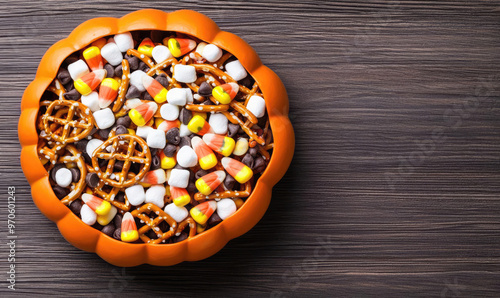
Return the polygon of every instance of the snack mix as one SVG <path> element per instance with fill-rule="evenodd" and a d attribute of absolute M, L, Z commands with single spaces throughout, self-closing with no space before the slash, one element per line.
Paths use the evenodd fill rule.
<path fill-rule="evenodd" d="M 49 174 L 49 180 L 55 195 L 88 225 L 117 240 L 134 243 L 175 243 L 197 235 L 215 226 L 236 212 L 250 195 L 258 178 L 267 166 L 273 147 L 273 139 L 265 107 L 265 100 L 258 85 L 234 56 L 213 44 L 208 44 L 193 37 L 174 32 L 152 31 L 133 31 L 102 38 L 66 58 L 59 70 L 56 78 L 42 96 L 37 126 L 39 137 L 38 149 L 39 157 Z"/>

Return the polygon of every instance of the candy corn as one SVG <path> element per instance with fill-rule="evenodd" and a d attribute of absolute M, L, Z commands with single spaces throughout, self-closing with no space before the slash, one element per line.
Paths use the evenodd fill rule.
<path fill-rule="evenodd" d="M 174 57 L 179 57 L 189 52 L 195 48 L 196 47 L 196 43 L 194 40 L 182 38 L 169 38 L 166 45 Z M 164 42 L 165 44 L 165 39 Z"/>
<path fill-rule="evenodd" d="M 226 176 L 225 172 L 223 171 L 214 171 L 198 179 L 195 183 L 195 185 L 200 192 L 204 195 L 210 195 L 224 180 Z"/>
<path fill-rule="evenodd" d="M 152 185 L 161 184 L 165 182 L 166 182 L 166 175 L 164 170 L 162 169 L 158 169 L 151 171 L 147 172 L 143 178 L 140 182 L 141 184 Z"/>
<path fill-rule="evenodd" d="M 136 224 L 132 215 L 130 212 L 126 212 L 123 216 L 122 220 L 121 229 L 121 240 L 125 242 L 132 242 L 137 241 L 139 237 Z"/>
<path fill-rule="evenodd" d="M 120 86 L 120 85 L 117 80 L 116 80 L 112 78 L 105 78 L 102 82 L 99 89 L 99 99 L 98 97 L 100 109 L 101 108 L 105 108 L 109 106 L 116 98 L 118 94 L 118 90 Z"/>
<path fill-rule="evenodd" d="M 164 154 L 163 150 L 161 150 L 160 153 L 160 162 L 161 160 L 160 167 L 163 169 L 171 169 L 176 166 L 176 161 L 175 157 L 169 157 Z"/>
<path fill-rule="evenodd" d="M 117 212 L 117 208 L 113 206 L 111 206 L 111 208 L 109 212 L 107 214 L 103 215 L 97 215 L 97 221 L 100 225 L 105 226 L 109 224 L 114 218 Z"/>
<path fill-rule="evenodd" d="M 225 156 L 230 156 L 233 151 L 235 147 L 235 143 L 234 139 L 226 136 L 214 134 L 210 134 L 208 133 L 203 136 L 203 140 L 209 147 Z"/>
<path fill-rule="evenodd" d="M 83 202 L 89 206 L 97 215 L 105 215 L 110 212 L 111 208 L 111 204 L 109 202 L 105 201 L 98 197 L 90 194 L 83 194 L 82 197 Z"/>
<path fill-rule="evenodd" d="M 160 118 L 156 118 L 155 120 L 155 124 L 156 124 L 158 130 L 161 130 L 165 132 L 169 131 L 170 129 L 175 127 L 179 128 L 180 126 L 180 122 L 179 120 L 167 121 L 169 120 L 164 120 Z"/>
<path fill-rule="evenodd" d="M 138 52 L 145 55 L 149 57 L 152 57 L 152 53 L 153 49 L 155 46 L 151 39 L 149 38 L 145 38 L 140 44 L 138 48 Z"/>
<path fill-rule="evenodd" d="M 190 131 L 197 134 L 202 136 L 207 133 L 213 133 L 212 129 L 209 124 L 202 116 L 198 115 L 194 115 L 192 119 L 189 122 L 187 126 Z"/>
<path fill-rule="evenodd" d="M 91 93 L 92 91 L 98 87 L 101 82 L 106 76 L 106 70 L 102 69 L 99 69 L 84 75 L 73 82 L 76 90 L 83 95 L 87 95 Z"/>
<path fill-rule="evenodd" d="M 167 91 L 160 83 L 151 77 L 146 75 L 145 74 L 142 78 L 142 82 L 146 90 L 157 103 L 162 103 L 166 101 Z"/>
<path fill-rule="evenodd" d="M 213 167 L 218 163 L 217 159 L 215 155 L 208 145 L 199 137 L 196 136 L 191 139 L 191 143 L 193 148 L 195 152 L 198 157 L 198 161 L 200 165 L 200 166 L 203 170 L 207 170 Z"/>
<path fill-rule="evenodd" d="M 134 108 L 129 111 L 129 116 L 135 125 L 139 126 L 143 126 L 151 120 L 156 111 L 158 107 L 156 103 L 154 102 L 146 102 Z"/>
<path fill-rule="evenodd" d="M 83 51 L 83 56 L 86 62 L 92 71 L 103 68 L 103 62 L 99 47 L 95 46 L 92 46 Z"/>
<path fill-rule="evenodd" d="M 253 171 L 247 166 L 241 162 L 237 160 L 227 157 L 223 157 L 225 158 L 222 158 L 221 162 L 225 170 L 240 183 L 244 183 L 251 179 L 253 175 Z"/>
<path fill-rule="evenodd" d="M 175 205 L 181 207 L 186 205 L 190 202 L 191 198 L 187 190 L 183 188 L 173 187 L 175 186 L 170 186 L 170 191 L 172 200 Z"/>
<path fill-rule="evenodd" d="M 192 217 L 198 224 L 203 225 L 207 222 L 211 215 L 215 212 L 217 205 L 218 204 L 214 201 L 207 201 L 205 202 L 200 204 L 194 207 L 190 210 L 190 213 Z"/>
<path fill-rule="evenodd" d="M 229 84 L 224 84 L 216 87 L 212 90 L 212 94 L 217 101 L 218 101 L 222 104 L 229 104 L 235 97 L 238 92 L 239 88 L 238 84 L 234 83 L 227 83 Z"/>

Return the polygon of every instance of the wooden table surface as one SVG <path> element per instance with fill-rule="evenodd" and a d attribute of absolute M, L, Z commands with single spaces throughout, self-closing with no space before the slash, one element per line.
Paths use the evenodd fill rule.
<path fill-rule="evenodd" d="M 500 297 L 500 1 L 219 1 L 105 1 L 1 1 L 0 5 L 0 151 L 1 204 L 0 296 L 37 296 L 42 294 L 119 296 L 260 297 L 472 297 Z M 30 189 L 20 169 L 17 127 L 22 93 L 34 76 L 41 57 L 51 44 L 65 37 L 78 24 L 93 17 L 120 16 L 137 9 L 151 7 L 168 11 L 184 8 L 197 10 L 208 15 L 224 30 L 237 34 L 253 46 L 265 64 L 279 75 L 287 88 L 290 101 L 290 114 L 297 136 L 294 160 L 287 174 L 274 189 L 272 203 L 261 222 L 247 234 L 230 242 L 222 251 L 207 260 L 164 268 L 147 265 L 124 269 L 107 264 L 97 256 L 74 248 L 61 237 L 55 225 L 40 213 L 31 200 Z M 16 187 L 16 292 L 7 289 L 7 186 Z"/>

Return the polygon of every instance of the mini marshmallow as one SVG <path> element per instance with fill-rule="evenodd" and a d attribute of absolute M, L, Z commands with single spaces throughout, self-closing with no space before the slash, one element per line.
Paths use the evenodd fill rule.
<path fill-rule="evenodd" d="M 167 100 L 169 104 L 181 106 L 185 105 L 187 102 L 188 95 L 185 89 L 183 88 L 171 88 L 167 93 Z"/>
<path fill-rule="evenodd" d="M 58 170 L 57 171 L 55 175 L 55 182 L 61 187 L 65 188 L 69 186 L 71 184 L 72 180 L 72 174 L 70 170 L 64 167 L 63 167 Z"/>
<path fill-rule="evenodd" d="M 83 205 L 80 211 L 81 218 L 84 223 L 90 226 L 91 226 L 95 223 L 97 219 L 97 215 L 88 205 L 84 204 Z"/>
<path fill-rule="evenodd" d="M 148 75 L 146 73 L 140 70 L 136 70 L 130 74 L 130 85 L 134 86 L 141 92 L 145 91 L 146 90 L 142 82 L 142 78 L 144 75 Z"/>
<path fill-rule="evenodd" d="M 179 133 L 180 137 L 188 136 L 192 133 L 189 129 L 187 125 L 181 123 Z"/>
<path fill-rule="evenodd" d="M 114 66 L 120 65 L 123 59 L 123 56 L 121 52 L 116 43 L 112 42 L 109 42 L 101 48 L 101 55 L 105 60 L 106 58 L 107 62 Z"/>
<path fill-rule="evenodd" d="M 129 49 L 133 49 L 134 47 L 134 42 L 132 36 L 130 32 L 124 32 L 126 33 L 116 34 L 114 37 L 114 41 L 121 52 L 125 52 Z"/>
<path fill-rule="evenodd" d="M 227 74 L 233 78 L 234 80 L 238 81 L 246 77 L 247 73 L 245 69 L 242 65 L 239 60 L 235 60 L 226 64 L 225 66 Z"/>
<path fill-rule="evenodd" d="M 193 94 L 191 89 L 189 88 L 182 88 L 185 90 L 187 98 L 187 104 L 192 104 L 193 102 Z"/>
<path fill-rule="evenodd" d="M 105 129 L 111 127 L 115 122 L 115 117 L 111 109 L 110 108 L 107 108 L 100 110 L 93 113 L 94 118 L 97 125 L 99 129 Z"/>
<path fill-rule="evenodd" d="M 170 51 L 167 46 L 162 45 L 158 45 L 153 48 L 152 53 L 153 59 L 154 59 L 156 63 L 160 63 L 168 59 L 173 57 Z"/>
<path fill-rule="evenodd" d="M 194 150 L 189 146 L 183 146 L 177 153 L 176 158 L 179 165 L 186 168 L 193 167 L 198 163 L 198 158 Z"/>
<path fill-rule="evenodd" d="M 201 56 L 210 62 L 214 62 L 220 59 L 222 55 L 223 54 L 221 49 L 215 45 L 213 44 L 208 44 L 203 48 Z"/>
<path fill-rule="evenodd" d="M 159 208 L 163 208 L 164 206 L 164 199 L 166 191 L 165 187 L 162 185 L 153 185 L 146 191 L 145 196 L 145 203 L 151 203 L 159 207 Z"/>
<path fill-rule="evenodd" d="M 90 72 L 87 64 L 81 59 L 78 60 L 68 65 L 67 69 L 70 75 L 73 80 L 74 81 L 81 77 L 82 76 Z"/>
<path fill-rule="evenodd" d="M 147 145 L 151 148 L 163 149 L 166 145 L 166 136 L 164 131 L 156 129 L 153 129 L 148 133 L 147 138 Z"/>
<path fill-rule="evenodd" d="M 100 145 L 104 143 L 102 140 L 96 139 L 92 139 L 87 143 L 86 148 L 87 154 L 91 157 L 93 157 L 94 154 L 93 153 Z"/>
<path fill-rule="evenodd" d="M 160 109 L 160 114 L 163 119 L 171 121 L 176 120 L 179 116 L 179 111 L 180 113 L 179 106 L 168 103 L 165 104 L 163 104 Z"/>
<path fill-rule="evenodd" d="M 97 111 L 100 109 L 98 97 L 98 93 L 95 91 L 94 91 L 90 93 L 91 94 L 81 96 L 81 102 L 86 106 L 93 112 Z"/>
<path fill-rule="evenodd" d="M 189 170 L 181 169 L 175 169 L 175 168 L 171 170 L 169 179 L 168 180 L 168 184 L 172 186 L 181 188 L 185 188 L 188 186 L 189 182 L 190 171 Z"/>
<path fill-rule="evenodd" d="M 217 202 L 217 206 L 216 210 L 217 214 L 223 220 L 225 219 L 234 213 L 237 209 L 235 202 L 232 199 L 226 198 Z"/>
<path fill-rule="evenodd" d="M 166 208 L 163 210 L 177 222 L 181 222 L 188 217 L 189 212 L 188 211 L 185 207 L 180 207 L 174 204 L 175 203 L 171 203 L 164 207 Z"/>
<path fill-rule="evenodd" d="M 227 133 L 228 129 L 228 119 L 224 114 L 220 113 L 215 113 L 211 115 L 209 119 L 209 124 L 212 128 L 214 132 L 214 133 L 219 134 L 225 135 Z"/>
<path fill-rule="evenodd" d="M 144 203 L 145 199 L 145 193 L 144 189 L 142 185 L 137 184 L 132 186 L 125 189 L 125 193 L 130 204 L 134 206 L 137 206 Z"/>
<path fill-rule="evenodd" d="M 188 65 L 176 64 L 174 67 L 174 77 L 178 82 L 185 83 L 191 83 L 195 82 L 197 78 L 196 71 L 194 66 Z"/>
<path fill-rule="evenodd" d="M 147 139 L 148 136 L 151 131 L 154 130 L 152 127 L 148 126 L 144 125 L 146 126 L 137 127 L 136 131 L 136 135 L 145 139 Z"/>
<path fill-rule="evenodd" d="M 262 97 L 254 95 L 250 97 L 246 106 L 248 110 L 258 118 L 264 117 L 265 113 L 265 101 Z"/>

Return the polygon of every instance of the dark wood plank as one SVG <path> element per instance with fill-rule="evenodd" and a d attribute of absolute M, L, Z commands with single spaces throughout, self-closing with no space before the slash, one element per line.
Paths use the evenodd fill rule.
<path fill-rule="evenodd" d="M 409 296 L 442 297 L 499 296 L 500 292 L 500 95 L 500 1 L 293 1 L 191 1 L 183 3 L 171 1 L 1 1 L 0 5 L 0 90 L 1 188 L 6 198 L 7 187 L 13 185 L 17 193 L 18 245 L 16 249 L 17 294 L 30 295 L 52 294 L 85 296 L 91 294 L 194 296 L 236 295 L 285 297 L 292 296 L 394 297 Z M 98 256 L 75 249 L 60 236 L 55 225 L 40 214 L 31 200 L 29 187 L 19 167 L 19 147 L 16 131 L 20 99 L 25 88 L 34 77 L 38 63 L 47 48 L 85 20 L 100 16 L 121 16 L 131 11 L 147 7 L 172 10 L 184 8 L 197 10 L 213 18 L 223 29 L 239 35 L 253 46 L 267 65 L 277 72 L 287 87 L 290 99 L 290 114 L 297 134 L 296 151 L 292 167 L 274 190 L 271 206 L 262 221 L 249 233 L 232 241 L 218 254 L 204 261 L 167 268 L 144 266 L 122 270 L 103 262 Z M 4 273 L 7 269 L 6 255 L 1 255 L 0 267 Z M 0 207 L 0 218 L 7 219 L 6 203 Z M 10 295 L 4 280 L 0 293 Z M 6 225 L 2 222 L 0 232 L 6 236 Z"/>

